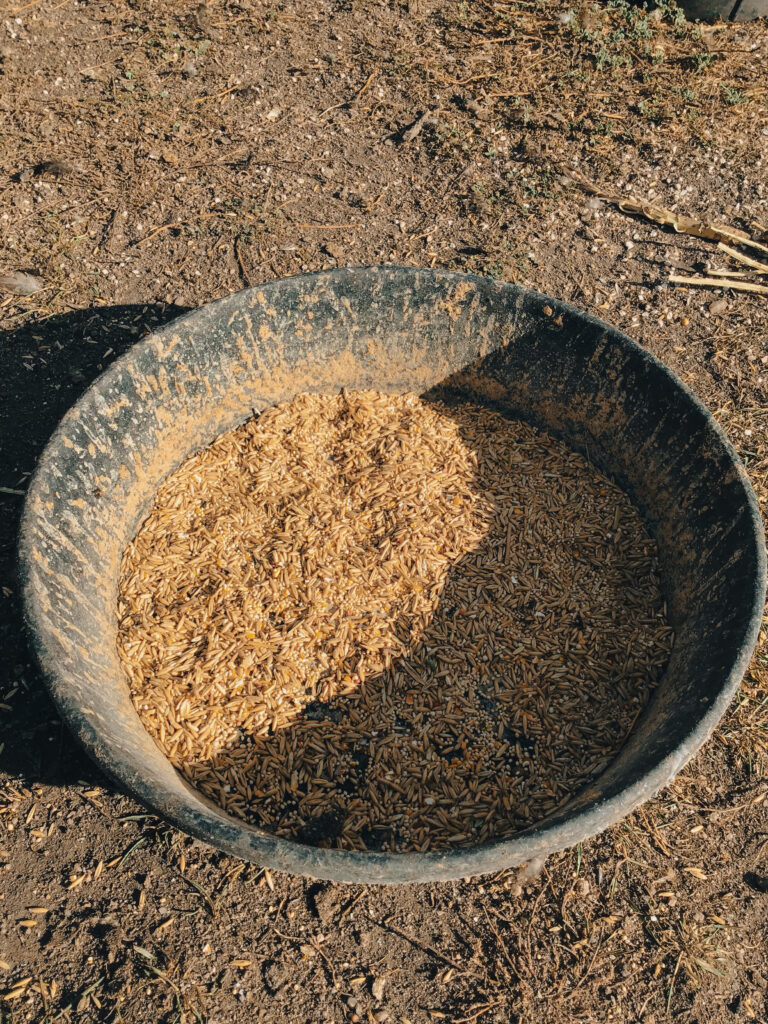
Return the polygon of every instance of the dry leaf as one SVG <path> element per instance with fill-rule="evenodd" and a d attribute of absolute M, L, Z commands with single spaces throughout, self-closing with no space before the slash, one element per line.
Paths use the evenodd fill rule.
<path fill-rule="evenodd" d="M 702 869 L 693 866 L 683 867 L 683 871 L 701 880 L 705 880 L 707 877 L 706 873 Z"/>

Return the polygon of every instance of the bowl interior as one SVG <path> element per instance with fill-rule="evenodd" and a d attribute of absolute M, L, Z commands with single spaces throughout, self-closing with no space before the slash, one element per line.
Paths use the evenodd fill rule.
<path fill-rule="evenodd" d="M 269 866 L 337 880 L 388 882 L 460 877 L 519 863 L 580 841 L 615 821 L 670 780 L 712 732 L 746 669 L 759 629 L 765 589 L 765 552 L 758 508 L 743 467 L 710 415 L 669 371 L 621 333 L 567 305 L 507 284 L 440 272 L 390 267 L 343 270 L 297 277 L 241 292 L 189 314 L 139 343 L 108 370 L 69 412 L 49 443 L 29 490 L 20 540 L 20 568 L 30 637 L 54 698 L 66 721 L 101 767 L 181 828 L 222 849 Z M 121 553 L 150 507 L 158 484 L 189 455 L 258 411 L 303 391 L 336 392 L 340 387 L 423 392 L 440 385 L 534 423 L 564 440 L 623 486 L 642 513 L 659 547 L 664 587 L 676 639 L 668 670 L 624 747 L 598 780 L 549 818 L 513 837 L 468 850 L 423 854 L 356 853 L 319 849 L 276 838 L 225 814 L 184 782 L 147 734 L 134 710 L 116 653 L 116 591 Z"/>

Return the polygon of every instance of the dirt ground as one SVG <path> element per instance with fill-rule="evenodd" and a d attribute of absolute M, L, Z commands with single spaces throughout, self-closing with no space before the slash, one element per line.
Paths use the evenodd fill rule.
<path fill-rule="evenodd" d="M 29 297 L 0 291 L 0 352 L 4 378 L 0 555 L 3 563 L 1 658 L 0 1022 L 375 1022 L 379 1024 L 620 1022 L 707 1024 L 768 1020 L 768 630 L 738 696 L 714 737 L 671 787 L 601 837 L 549 858 L 540 874 L 513 871 L 458 883 L 383 889 L 318 883 L 241 864 L 177 833 L 111 786 L 79 752 L 44 693 L 23 641 L 13 578 L 15 534 L 26 478 L 60 416 L 100 370 L 155 324 L 242 287 L 308 269 L 385 262 L 446 267 L 514 280 L 571 301 L 626 330 L 674 369 L 715 412 L 748 466 L 760 500 L 768 511 L 768 301 L 764 295 L 669 286 L 668 275 L 737 266 L 711 242 L 674 233 L 594 197 L 582 184 L 741 228 L 758 240 L 768 233 L 768 24 L 692 27 L 666 5 L 651 17 L 621 3 L 570 8 L 547 0 L 311 0 L 214 0 L 202 5 L 34 0 L 0 10 L 0 274 L 33 273 L 43 286 Z"/>

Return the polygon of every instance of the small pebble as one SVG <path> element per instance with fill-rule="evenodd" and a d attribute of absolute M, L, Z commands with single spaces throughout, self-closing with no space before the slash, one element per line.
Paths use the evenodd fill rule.
<path fill-rule="evenodd" d="M 386 978 L 382 977 L 375 977 L 371 986 L 371 993 L 373 997 L 377 1002 L 382 1000 L 384 992 L 384 988 L 386 983 Z"/>

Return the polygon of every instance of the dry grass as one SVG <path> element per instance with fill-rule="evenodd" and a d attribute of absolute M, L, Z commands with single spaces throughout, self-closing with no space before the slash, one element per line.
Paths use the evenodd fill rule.
<path fill-rule="evenodd" d="M 471 404 L 450 408 L 415 398 L 360 392 L 329 396 L 303 395 L 222 437 L 169 478 L 124 560 L 120 604 L 120 649 L 139 715 L 166 754 L 185 776 L 229 811 L 283 834 L 350 849 L 424 849 L 466 845 L 515 832 L 561 806 L 617 753 L 666 664 L 672 638 L 656 576 L 656 550 L 627 498 L 577 454 L 532 428 Z"/>

